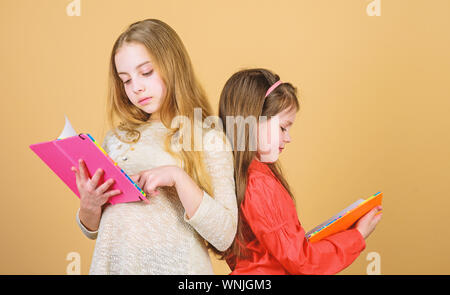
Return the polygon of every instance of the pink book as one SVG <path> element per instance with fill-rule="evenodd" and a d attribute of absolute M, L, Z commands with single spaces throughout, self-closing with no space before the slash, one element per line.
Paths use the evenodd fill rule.
<path fill-rule="evenodd" d="M 57 140 L 39 143 L 30 145 L 30 147 L 61 180 L 80 198 L 80 195 L 77 187 L 75 174 L 71 169 L 72 166 L 78 168 L 78 160 L 83 159 L 89 172 L 89 176 L 92 177 L 96 170 L 100 168 L 104 170 L 103 181 L 111 178 L 115 180 L 114 184 L 109 187 L 109 191 L 117 189 L 121 191 L 120 195 L 111 196 L 108 202 L 112 204 L 141 201 L 146 200 L 146 193 L 135 183 L 131 179 L 107 154 L 91 135 L 82 133 L 77 135 L 73 135 L 74 131 L 66 117 L 66 125 L 64 131 Z M 66 137 L 68 133 L 73 136 Z M 66 132 L 68 128 L 70 132 Z"/>

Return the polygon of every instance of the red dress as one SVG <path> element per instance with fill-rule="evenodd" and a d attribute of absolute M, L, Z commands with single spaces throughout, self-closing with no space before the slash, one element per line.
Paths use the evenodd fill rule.
<path fill-rule="evenodd" d="M 250 258 L 242 259 L 231 257 L 227 260 L 230 267 L 235 266 L 231 274 L 284 274 L 335 274 L 342 270 L 352 263 L 366 247 L 365 240 L 357 229 L 351 229 L 335 234 L 315 243 L 309 243 L 305 237 L 305 232 L 298 219 L 295 204 L 288 193 L 267 165 L 255 159 L 249 167 L 248 180 L 244 200 L 241 205 L 243 217 L 252 230 L 254 238 L 245 245 L 250 254 Z"/>

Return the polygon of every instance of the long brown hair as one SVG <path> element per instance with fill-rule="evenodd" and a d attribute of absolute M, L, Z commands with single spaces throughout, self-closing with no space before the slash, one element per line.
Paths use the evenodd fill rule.
<path fill-rule="evenodd" d="M 266 69 L 249 69 L 239 71 L 231 76 L 226 83 L 221 93 L 219 105 L 219 115 L 227 131 L 227 135 L 234 134 L 233 138 L 229 138 L 233 148 L 236 191 L 237 202 L 239 211 L 237 233 L 232 245 L 224 254 L 224 258 L 239 257 L 245 257 L 247 254 L 245 250 L 246 241 L 248 241 L 254 237 L 249 226 L 242 217 L 241 205 L 244 200 L 247 183 L 249 165 L 256 156 L 256 151 L 252 151 L 249 147 L 250 137 L 251 136 L 249 128 L 246 128 L 244 135 L 245 139 L 245 149 L 237 149 L 236 144 L 244 139 L 237 139 L 238 132 L 229 132 L 231 126 L 227 126 L 227 116 L 232 116 L 235 118 L 239 116 L 246 118 L 250 116 L 257 118 L 264 115 L 268 118 L 277 114 L 284 110 L 294 108 L 298 111 L 300 107 L 297 97 L 296 88 L 289 83 L 282 83 L 277 87 L 265 98 L 266 91 L 276 82 L 280 80 L 279 76 Z M 283 176 L 281 168 L 277 160 L 275 163 L 267 163 L 268 166 L 290 195 L 293 200 L 293 195 L 287 182 Z M 232 126 L 233 129 L 238 126 Z"/>
<path fill-rule="evenodd" d="M 184 148 L 179 151 L 171 150 L 172 139 L 179 142 L 189 135 L 193 139 L 193 128 L 188 129 L 190 133 L 185 132 L 182 124 L 172 127 L 173 119 L 178 116 L 186 117 L 194 127 L 194 109 L 199 107 L 202 111 L 202 121 L 213 113 L 205 92 L 195 75 L 190 58 L 179 36 L 168 24 L 156 19 L 146 19 L 132 24 L 117 38 L 111 51 L 109 73 L 109 91 L 107 101 L 107 108 L 108 122 L 115 135 L 123 142 L 134 143 L 140 139 L 140 133 L 137 129 L 140 125 L 147 123 L 151 115 L 136 107 L 127 96 L 122 82 L 118 75 L 115 63 L 115 56 L 118 50 L 125 44 L 137 43 L 145 46 L 155 68 L 166 87 L 166 93 L 162 100 L 160 110 L 160 117 L 161 121 L 169 131 L 165 140 L 165 150 L 179 160 L 185 171 L 199 186 L 211 196 L 214 197 L 210 175 L 207 172 L 203 157 L 203 152 L 194 149 L 194 141 L 189 141 L 191 145 L 189 150 Z M 132 139 L 122 138 L 115 129 L 126 131 L 126 137 Z M 207 246 L 217 254 L 221 254 L 213 246 L 206 242 Z M 117 125 L 116 119 L 120 121 Z"/>

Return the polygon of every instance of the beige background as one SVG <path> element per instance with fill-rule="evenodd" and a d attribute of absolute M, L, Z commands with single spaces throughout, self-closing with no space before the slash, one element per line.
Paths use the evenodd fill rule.
<path fill-rule="evenodd" d="M 450 274 L 449 200 L 450 136 L 450 0 L 381 0 L 381 16 L 368 16 L 366 10 L 369 0 L 323 1 L 169 1 L 131 0 L 127 1 L 81 0 L 81 16 L 68 16 L 65 9 L 71 0 L 0 0 L 1 62 L 1 109 L 2 156 L 0 222 L 0 274 L 66 274 L 68 252 L 80 253 L 82 274 L 88 273 L 95 242 L 84 237 L 74 221 L 79 200 L 29 148 L 30 144 L 55 139 L 63 128 L 66 113 L 78 132 L 88 132 L 101 141 L 105 132 L 105 102 L 108 59 L 113 42 L 130 23 L 147 18 L 159 18 L 173 27 L 184 41 L 199 77 L 208 93 L 212 106 L 217 110 L 219 94 L 227 78 L 234 72 L 245 67 L 268 67 L 300 89 L 302 109 L 292 130 L 293 141 L 283 153 L 281 160 L 296 197 L 299 218 L 305 228 L 309 229 L 359 198 L 365 198 L 379 191 L 384 191 L 384 217 L 368 241 L 366 250 L 343 274 L 366 274 L 368 252 L 380 253 L 382 274 Z M 225 263 L 213 261 L 217 274 L 227 274 L 229 270 Z"/>

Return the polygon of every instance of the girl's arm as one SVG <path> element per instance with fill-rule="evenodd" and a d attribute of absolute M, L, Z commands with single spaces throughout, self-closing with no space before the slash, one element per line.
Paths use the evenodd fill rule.
<path fill-rule="evenodd" d="M 185 209 L 186 215 L 188 219 L 194 216 L 203 199 L 203 192 L 198 186 L 185 171 L 179 168 L 178 173 L 176 175 L 175 188 L 182 204 Z"/>
<path fill-rule="evenodd" d="M 92 226 L 91 224 L 91 226 L 97 228 L 94 230 L 89 227 L 89 228 L 83 223 L 89 224 L 89 221 L 85 222 L 87 221 L 82 222 L 81 219 L 86 220 L 88 220 L 90 217 L 83 216 L 83 213 L 80 213 L 81 209 L 78 209 L 76 216 L 76 220 L 78 225 L 82 231 L 84 235 L 90 239 L 96 239 L 98 234 L 98 226 L 100 221 L 101 215 L 98 215 L 98 221 L 93 221 L 93 225 L 94 223 L 97 225 Z M 92 216 L 92 218 L 97 219 L 96 217 Z M 80 219 L 80 215 L 82 216 Z"/>
<path fill-rule="evenodd" d="M 192 217 L 201 203 L 203 198 L 203 192 L 185 171 L 179 167 L 171 165 L 162 166 L 142 171 L 135 175 L 131 175 L 130 178 L 147 193 L 151 196 L 158 194 L 157 187 L 175 187 L 179 198 L 184 208 L 188 218 Z"/>
<path fill-rule="evenodd" d="M 290 274 L 334 274 L 342 270 L 351 264 L 365 248 L 365 240 L 359 231 L 355 228 L 332 235 L 316 243 L 310 243 L 305 237 L 305 232 L 298 220 L 295 205 L 289 195 L 273 177 L 261 174 L 254 177 L 249 177 L 243 209 L 244 216 L 256 237 L 260 242 L 278 261 Z"/>
<path fill-rule="evenodd" d="M 207 241 L 220 251 L 224 251 L 230 247 L 236 234 L 237 226 L 237 216 L 238 212 L 235 192 L 234 171 L 234 164 L 231 146 L 224 133 L 216 130 L 210 130 L 203 136 L 203 152 L 206 169 L 211 178 L 213 190 L 213 197 L 203 191 L 203 197 L 196 211 L 193 216 L 189 216 L 189 212 L 186 211 L 184 219 Z"/>
<path fill-rule="evenodd" d="M 163 166 L 141 172 L 137 175 L 130 176 L 132 180 L 138 184 L 145 192 L 151 195 L 159 186 L 174 186 L 181 202 L 185 209 L 184 220 L 194 227 L 199 234 L 219 251 L 224 251 L 229 248 L 235 236 L 237 225 L 237 209 L 235 192 L 233 158 L 229 142 L 225 140 L 225 134 L 212 130 L 205 135 L 203 140 L 216 143 L 216 148 L 204 148 L 203 153 L 206 167 L 211 177 L 213 192 L 213 197 L 201 190 L 193 180 L 181 168 L 174 166 Z"/>
<path fill-rule="evenodd" d="M 72 171 L 75 172 L 77 187 L 80 194 L 80 209 L 78 210 L 76 220 L 82 231 L 88 238 L 95 239 L 97 235 L 97 229 L 98 229 L 103 209 L 107 204 L 109 198 L 120 193 L 120 190 L 109 190 L 109 187 L 114 183 L 113 179 L 109 179 L 100 185 L 100 181 L 103 174 L 103 170 L 99 169 L 96 171 L 92 178 L 89 177 L 89 173 L 85 164 L 81 159 L 79 162 L 79 170 L 72 166 Z"/>

